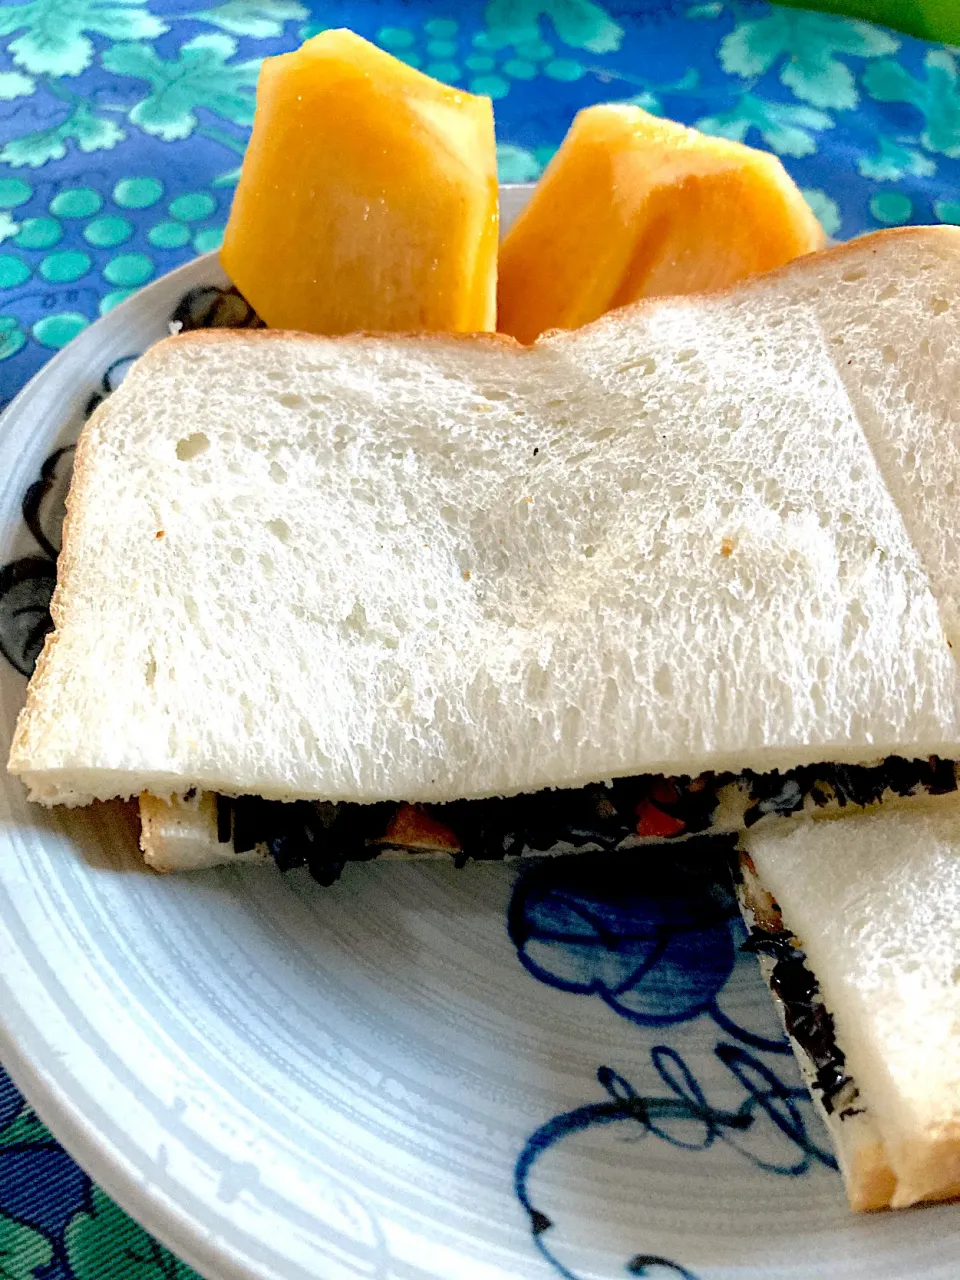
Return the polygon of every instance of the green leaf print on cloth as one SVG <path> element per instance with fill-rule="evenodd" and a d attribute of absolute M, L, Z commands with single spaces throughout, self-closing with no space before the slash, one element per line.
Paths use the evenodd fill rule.
<path fill-rule="evenodd" d="M 194 109 L 202 107 L 234 123 L 249 124 L 253 119 L 254 92 L 261 59 L 228 65 L 228 59 L 236 53 L 237 41 L 226 34 L 212 33 L 198 36 L 182 46 L 175 60 L 163 60 L 150 46 L 139 44 L 120 44 L 103 54 L 103 65 L 113 73 L 147 81 L 151 87 L 150 93 L 132 108 L 128 119 L 143 130 L 168 142 L 189 137 L 199 123 Z"/>
<path fill-rule="evenodd" d="M 197 1280 L 195 1273 L 151 1237 L 100 1190 L 93 1188 L 90 1210 L 78 1213 L 67 1225 L 65 1233 L 66 1253 L 76 1280 L 99 1280 L 102 1276 L 114 1280 Z"/>
<path fill-rule="evenodd" d="M 810 107 L 766 101 L 744 93 L 735 106 L 724 112 L 697 120 L 695 126 L 706 133 L 726 137 L 742 142 L 746 141 L 751 130 L 755 129 L 767 146 L 778 154 L 798 158 L 814 154 L 817 149 L 815 132 L 834 127 L 830 115 Z"/>
<path fill-rule="evenodd" d="M 739 23 L 719 44 L 719 59 L 725 71 L 745 79 L 755 79 L 770 70 L 780 59 L 784 59 L 778 79 L 798 98 L 820 108 L 848 109 L 856 106 L 859 101 L 853 72 L 835 54 L 871 58 L 893 53 L 900 42 L 890 33 L 864 23 L 831 15 L 780 10 L 765 17 Z"/>
<path fill-rule="evenodd" d="M 928 156 L 891 138 L 881 135 L 878 140 L 877 151 L 872 155 L 862 155 L 857 158 L 857 167 L 862 176 L 877 181 L 898 181 L 906 176 L 931 177 L 936 173 L 936 162 Z"/>
<path fill-rule="evenodd" d="M 925 126 L 920 139 L 925 148 L 952 158 L 960 158 L 960 90 L 956 60 L 945 48 L 928 51 L 924 59 L 926 79 L 917 79 L 900 63 L 885 60 L 867 67 L 863 77 L 863 85 L 874 99 L 884 102 L 904 102 L 915 106 L 923 115 Z"/>
<path fill-rule="evenodd" d="M 26 345 L 26 337 L 15 317 L 7 315 L 0 315 L 0 360 L 6 359 L 14 355 Z"/>
<path fill-rule="evenodd" d="M 0 1131 L 0 1152 L 22 1147 L 57 1146 L 56 1142 L 43 1123 L 27 1103 L 23 1103 L 22 1107 L 16 1114 Z"/>
<path fill-rule="evenodd" d="M 0 1280 L 37 1280 L 37 1271 L 48 1266 L 53 1258 L 53 1246 L 46 1236 L 33 1228 L 12 1218 L 0 1213 Z"/>
<path fill-rule="evenodd" d="M 803 188 L 801 193 L 813 211 L 828 236 L 835 236 L 840 230 L 842 221 L 838 204 L 822 190 L 818 189 Z"/>
<path fill-rule="evenodd" d="M 624 31 L 602 7 L 591 0 L 489 0 L 485 15 L 487 39 L 491 48 L 537 42 L 541 38 L 540 21 L 544 18 L 551 20 L 557 36 L 566 45 L 599 54 L 613 52 L 621 47 Z"/>
<path fill-rule="evenodd" d="M 28 3 L 0 5 L 0 37 L 22 29 L 26 32 L 6 46 L 15 64 L 34 74 L 77 75 L 89 66 L 94 57 L 94 44 L 84 32 L 93 32 L 114 40 L 151 39 L 168 31 L 167 24 L 149 12 L 142 0 L 28 0 Z"/>
<path fill-rule="evenodd" d="M 10 140 L 0 152 L 0 160 L 13 167 L 39 167 L 48 161 L 62 159 L 67 153 L 67 141 L 72 140 L 81 152 L 87 153 L 111 149 L 126 136 L 125 132 L 115 121 L 96 116 L 87 102 L 79 101 L 61 125 L 46 129 L 34 131 Z"/>
<path fill-rule="evenodd" d="M 279 37 L 283 32 L 284 23 L 288 21 L 303 21 L 309 17 L 309 10 L 293 0 L 227 0 L 215 8 L 197 11 L 190 16 L 205 23 L 214 25 L 234 35 L 262 39 Z"/>
<path fill-rule="evenodd" d="M 36 86 L 35 81 L 30 77 L 17 72 L 1 72 L 0 77 L 0 101 L 10 101 L 17 98 L 31 95 L 35 92 Z"/>
<path fill-rule="evenodd" d="M 534 181 L 540 176 L 542 168 L 533 152 L 517 145 L 499 143 L 496 150 L 499 181 L 507 183 L 520 183 Z"/>

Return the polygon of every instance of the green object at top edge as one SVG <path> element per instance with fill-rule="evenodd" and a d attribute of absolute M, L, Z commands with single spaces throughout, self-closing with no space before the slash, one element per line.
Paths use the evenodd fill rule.
<path fill-rule="evenodd" d="M 779 3 L 794 7 L 821 10 L 880 23 L 922 38 L 954 45 L 960 44 L 960 0 L 778 0 Z"/>

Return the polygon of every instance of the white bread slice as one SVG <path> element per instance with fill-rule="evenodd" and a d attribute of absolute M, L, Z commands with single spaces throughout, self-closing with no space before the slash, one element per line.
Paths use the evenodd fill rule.
<path fill-rule="evenodd" d="M 617 775 L 779 768 L 817 760 L 868 761 L 887 755 L 960 757 L 960 687 L 930 582 L 945 592 L 954 546 L 941 538 L 915 539 L 889 493 L 871 434 L 888 385 L 912 380 L 917 342 L 944 349 L 960 336 L 960 230 L 942 228 L 880 235 L 796 263 L 725 294 L 643 303 L 525 349 L 493 337 L 314 337 L 272 332 L 188 334 L 154 346 L 85 427 L 78 451 L 49 636 L 16 731 L 9 764 L 40 802 L 82 804 L 97 796 L 182 793 L 188 787 L 282 798 L 445 800 L 577 785 Z M 836 363 L 838 350 L 885 374 L 872 417 L 858 417 Z M 922 430 L 948 438 L 957 409 L 950 384 L 923 389 Z M 929 476 L 923 520 L 955 521 L 956 495 Z M 907 308 L 911 337 L 886 355 L 894 317 Z M 856 333 L 855 356 L 837 342 Z"/>
<path fill-rule="evenodd" d="M 806 1048 L 792 1033 L 787 1009 L 776 987 L 776 959 L 759 948 L 757 955 L 761 973 L 768 984 L 778 1013 L 813 1103 L 832 1141 L 850 1206 L 854 1211 L 867 1211 L 889 1207 L 897 1180 L 889 1165 L 883 1139 L 872 1115 L 867 1109 L 853 1079 L 847 1081 L 840 1094 L 826 1103 L 814 1060 Z M 760 929 L 766 934 L 780 934 L 785 928 L 778 905 L 760 881 L 751 858 L 745 852 L 740 854 L 740 872 L 737 888 L 741 911 L 752 936 Z M 849 832 L 855 840 L 857 830 L 854 826 Z"/>
<path fill-rule="evenodd" d="M 773 896 L 786 926 L 799 940 L 835 1025 L 837 1042 L 884 1149 L 879 1152 L 867 1131 L 854 1129 L 838 1141 L 852 1205 L 872 1208 L 888 1165 L 889 1204 L 897 1209 L 920 1201 L 948 1199 L 960 1195 L 960 799 L 950 804 L 875 814 L 846 821 L 810 821 L 750 833 L 742 840 L 762 885 Z"/>

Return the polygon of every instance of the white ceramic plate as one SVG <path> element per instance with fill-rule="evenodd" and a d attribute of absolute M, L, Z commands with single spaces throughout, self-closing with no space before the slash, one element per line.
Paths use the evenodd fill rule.
<path fill-rule="evenodd" d="M 866 1218 L 849 1215 L 829 1155 L 751 957 L 737 955 L 732 907 L 709 870 L 675 859 L 623 862 L 563 860 L 506 865 L 367 864 L 350 867 L 339 884 L 323 890 L 303 874 L 254 867 L 162 879 L 141 869 L 133 824 L 119 807 L 51 814 L 26 805 L 19 783 L 3 779 L 0 792 L 0 1058 L 69 1152 L 133 1215 L 206 1276 L 388 1280 L 606 1280 L 633 1275 L 727 1279 L 955 1280 L 960 1271 L 960 1210 L 950 1207 Z M 171 312 L 188 288 L 223 279 L 209 256 L 160 280 L 92 326 L 45 368 L 0 420 L 0 562 L 29 562 L 4 578 L 0 639 L 20 662 L 51 574 L 67 454 L 27 530 L 20 504 L 48 456 L 74 438 L 104 373 L 164 335 Z M 25 678 L 0 658 L 0 728 L 4 755 L 24 694 Z M 508 213 L 524 193 L 507 192 Z"/>

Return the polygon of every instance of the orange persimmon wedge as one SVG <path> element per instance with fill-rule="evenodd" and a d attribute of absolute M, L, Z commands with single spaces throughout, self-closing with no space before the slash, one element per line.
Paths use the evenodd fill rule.
<path fill-rule="evenodd" d="M 776 157 L 731 140 L 708 136 L 629 105 L 599 105 L 580 111 L 528 203 L 499 248 L 498 329 L 528 343 L 549 328 L 576 328 L 611 309 L 643 297 L 714 290 L 822 247 L 826 239 L 819 223 Z"/>
<path fill-rule="evenodd" d="M 253 130 L 219 256 L 228 275 L 268 326 L 331 334 L 368 329 L 478 331 L 494 329 L 498 216 L 495 140 L 491 100 L 446 87 L 346 30 L 329 30 L 304 43 L 297 51 L 264 60 L 260 74 Z"/>

